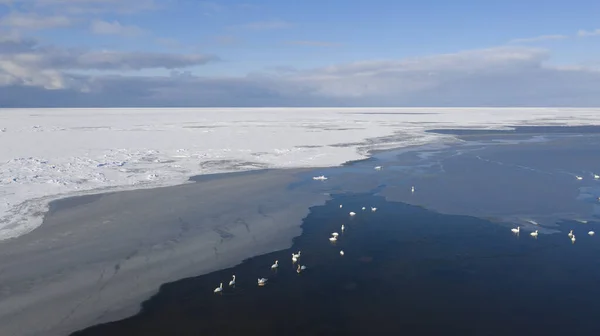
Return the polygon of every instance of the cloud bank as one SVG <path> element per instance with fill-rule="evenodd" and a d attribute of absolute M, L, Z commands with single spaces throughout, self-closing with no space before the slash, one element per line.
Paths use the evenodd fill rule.
<path fill-rule="evenodd" d="M 0 19 L 0 107 L 101 107 L 196 106 L 200 107 L 225 106 L 506 106 L 600 106 L 600 72 L 597 68 L 577 66 L 553 66 L 549 64 L 550 53 L 543 49 L 528 47 L 526 43 L 568 39 L 568 35 L 548 35 L 512 40 L 505 46 L 405 59 L 369 60 L 309 69 L 298 69 L 292 64 L 275 64 L 258 72 L 237 76 L 201 76 L 202 69 L 220 61 L 219 56 L 208 53 L 169 53 L 69 48 L 44 43 L 28 36 L 30 31 L 77 26 L 94 34 L 155 39 L 157 44 L 176 46 L 178 41 L 157 37 L 137 26 L 124 24 L 122 19 L 146 11 L 156 10 L 170 1 L 137 0 L 133 1 L 111 0 L 0 0 L 10 11 Z M 249 23 L 230 27 L 233 31 L 242 30 L 260 34 L 266 31 L 293 28 L 293 24 L 278 20 Z M 280 44 L 296 47 L 335 47 L 337 43 L 308 40 L 291 40 Z M 576 36 L 594 38 L 598 30 L 581 30 Z M 227 35 L 217 44 L 226 45 L 236 41 L 235 37 Z M 109 13 L 117 19 L 101 19 L 102 13 Z M 164 68 L 171 74 L 161 76 L 148 74 L 165 73 Z"/>
<path fill-rule="evenodd" d="M 5 107 L 52 106 L 96 106 L 100 107 L 121 106 L 596 106 L 600 105 L 600 71 L 578 67 L 561 68 L 544 65 L 550 54 L 542 49 L 523 47 L 501 47 L 408 59 L 366 61 L 312 69 L 281 72 L 261 72 L 238 77 L 206 77 L 193 75 L 184 68 L 204 65 L 219 60 L 216 56 L 197 54 L 164 54 L 158 53 L 74 50 L 42 45 L 35 40 L 13 36 L 0 38 L 0 104 Z M 138 70 L 155 68 L 172 69 L 170 76 L 89 75 L 85 70 Z"/>

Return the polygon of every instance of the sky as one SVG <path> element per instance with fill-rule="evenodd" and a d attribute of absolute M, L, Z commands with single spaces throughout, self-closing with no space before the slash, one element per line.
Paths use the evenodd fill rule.
<path fill-rule="evenodd" d="M 244 0 L 201 1 L 197 0 L 0 0 L 0 107 L 227 107 L 436 106 L 557 106 L 588 107 L 600 105 L 600 0 L 514 0 L 492 1 L 470 0 L 351 0 Z"/>

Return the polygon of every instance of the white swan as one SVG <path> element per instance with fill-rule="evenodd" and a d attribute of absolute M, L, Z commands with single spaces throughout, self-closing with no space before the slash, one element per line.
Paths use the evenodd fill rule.
<path fill-rule="evenodd" d="M 382 166 L 375 166 L 374 169 L 377 170 L 381 170 L 382 168 Z"/>
<path fill-rule="evenodd" d="M 584 178 L 581 176 L 576 176 L 577 181 L 578 180 L 582 180 Z"/>
<path fill-rule="evenodd" d="M 296 263 L 298 260 L 299 259 L 295 257 L 293 253 L 292 256 L 293 254 L 292 261 L 294 263 Z"/>
<path fill-rule="evenodd" d="M 594 231 L 590 231 L 587 233 L 591 236 L 592 236 L 596 233 Z"/>
<path fill-rule="evenodd" d="M 220 282 L 220 286 L 214 289 L 214 293 L 217 293 L 222 292 L 223 288 L 223 284 L 221 283 Z"/>
<path fill-rule="evenodd" d="M 258 281 L 258 286 L 264 286 L 266 283 L 268 279 L 266 278 L 259 278 Z"/>
<path fill-rule="evenodd" d="M 342 208 L 344 206 L 341 204 L 340 203 L 339 208 Z"/>
<path fill-rule="evenodd" d="M 233 275 L 233 279 L 229 282 L 229 286 L 234 286 L 236 281 L 236 277 L 237 276 Z"/>
<path fill-rule="evenodd" d="M 363 211 L 366 210 L 366 207 L 363 206 L 362 209 Z"/>
<path fill-rule="evenodd" d="M 354 212 L 350 212 L 349 214 L 350 216 L 354 216 L 357 214 Z"/>
<path fill-rule="evenodd" d="M 301 257 L 301 251 L 297 251 L 299 252 L 297 254 L 293 254 L 292 253 L 293 257 L 297 258 L 297 259 Z"/>
<path fill-rule="evenodd" d="M 538 230 L 535 231 L 530 233 L 531 236 L 536 237 L 538 236 Z"/>
<path fill-rule="evenodd" d="M 345 229 L 345 227 L 342 223 L 341 228 L 342 233 Z"/>
<path fill-rule="evenodd" d="M 344 251 L 343 250 L 339 250 L 341 251 L 339 252 L 341 256 L 344 256 Z"/>
<path fill-rule="evenodd" d="M 515 228 L 511 229 L 511 231 L 514 233 L 518 233 L 516 234 L 520 233 L 520 227 Z"/>
<path fill-rule="evenodd" d="M 334 237 L 338 237 L 340 235 L 336 232 L 333 232 L 331 235 Z"/>
<path fill-rule="evenodd" d="M 600 175 L 594 174 L 594 179 L 600 179 Z"/>
<path fill-rule="evenodd" d="M 577 240 L 576 239 L 574 234 L 571 238 L 571 240 L 573 243 Z"/>
<path fill-rule="evenodd" d="M 371 211 L 374 212 L 378 209 L 375 207 L 371 207 Z"/>
<path fill-rule="evenodd" d="M 411 192 L 414 193 L 415 192 L 415 188 L 413 185 L 411 188 Z"/>
<path fill-rule="evenodd" d="M 571 231 L 568 233 L 569 238 L 572 238 L 574 234 L 573 235 L 573 230 L 569 230 Z"/>
<path fill-rule="evenodd" d="M 298 264 L 297 271 L 296 269 L 297 273 L 302 273 L 300 272 L 306 269 L 306 266 L 302 265 L 303 266 L 299 265 Z"/>
<path fill-rule="evenodd" d="M 335 237 L 331 237 L 328 239 L 332 242 L 336 242 L 337 240 L 338 239 L 334 236 Z"/>
<path fill-rule="evenodd" d="M 271 266 L 271 269 L 277 269 L 278 267 L 278 260 L 274 261 L 276 262 Z"/>
<path fill-rule="evenodd" d="M 320 176 L 317 176 L 313 177 L 313 180 L 321 180 L 323 181 L 329 179 L 323 175 Z"/>

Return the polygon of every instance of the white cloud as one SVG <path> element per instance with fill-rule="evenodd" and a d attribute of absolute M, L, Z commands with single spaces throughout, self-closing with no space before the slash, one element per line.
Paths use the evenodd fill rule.
<path fill-rule="evenodd" d="M 560 40 L 568 38 L 568 36 L 566 35 L 561 35 L 555 34 L 557 35 L 543 35 L 535 37 L 514 39 L 508 42 L 511 43 L 516 44 L 523 43 L 527 43 L 538 42 L 556 40 Z"/>
<path fill-rule="evenodd" d="M 43 16 L 33 13 L 26 13 L 12 12 L 4 17 L 0 17 L 0 25 L 6 27 L 14 29 L 22 29 L 35 30 L 65 27 L 72 25 L 75 21 L 73 19 L 62 15 L 54 16 Z"/>
<path fill-rule="evenodd" d="M 580 37 L 598 36 L 600 36 L 600 29 L 596 29 L 594 30 L 589 31 L 585 30 L 579 30 L 577 34 Z"/>
<path fill-rule="evenodd" d="M 72 49 L 66 49 L 39 45 L 34 40 L 22 38 L 15 34 L 0 39 L 0 76 L 4 85 L 20 85 L 42 87 L 48 89 L 61 89 L 70 88 L 82 90 L 87 90 L 88 86 L 81 79 L 82 75 L 74 75 L 72 71 L 85 70 L 122 70 L 165 69 L 177 69 L 200 65 L 217 60 L 216 56 L 197 54 L 176 54 L 141 52 L 95 51 Z"/>
<path fill-rule="evenodd" d="M 208 56 L 86 51 L 68 50 L 32 45 L 31 41 L 21 40 L 17 45 L 14 39 L 2 43 L 11 48 L 0 46 L 0 50 L 9 50 L 0 55 L 0 80 L 5 87 L 0 89 L 0 104 L 7 106 L 233 106 L 552 106 L 585 106 L 600 105 L 600 72 L 580 67 L 555 67 L 545 64 L 551 54 L 543 49 L 520 47 L 502 47 L 396 60 L 371 60 L 305 70 L 266 72 L 237 77 L 197 77 L 188 72 L 173 71 L 171 76 L 138 76 L 74 75 L 75 70 L 96 69 L 100 70 L 161 68 L 176 69 L 206 63 L 215 59 Z M 59 88 L 63 90 L 49 91 L 43 88 Z"/>
<path fill-rule="evenodd" d="M 144 33 L 144 30 L 136 26 L 132 25 L 124 25 L 116 21 L 109 22 L 101 20 L 94 20 L 90 25 L 90 29 L 92 33 L 102 35 L 117 35 L 130 37 L 134 36 L 138 36 Z"/>

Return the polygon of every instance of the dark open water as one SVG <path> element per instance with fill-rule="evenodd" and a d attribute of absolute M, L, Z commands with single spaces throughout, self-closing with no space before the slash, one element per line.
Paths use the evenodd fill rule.
<path fill-rule="evenodd" d="M 478 218 L 458 215 L 443 215 L 420 207 L 398 202 L 389 202 L 377 194 L 387 187 L 381 185 L 369 192 L 334 194 L 327 204 L 312 208 L 302 225 L 303 234 L 294 240 L 293 248 L 249 259 L 236 267 L 163 285 L 158 294 L 144 303 L 140 314 L 124 320 L 88 328 L 74 335 L 449 335 L 600 335 L 600 223 L 595 221 L 576 227 L 577 241 L 573 244 L 566 235 L 573 223 L 557 223 L 557 234 L 543 234 L 534 240 L 526 230 L 516 237 L 507 227 Z M 291 253 L 302 250 L 300 262 L 309 268 L 298 275 L 291 261 Z M 330 232 L 340 232 L 341 223 L 347 228 L 336 244 L 329 243 Z M 235 289 L 226 286 L 234 273 L 238 277 Z M 221 281 L 226 288 L 222 295 L 212 293 Z M 270 279 L 265 287 L 256 286 L 259 276 Z M 276 259 L 280 262 L 279 270 L 273 273 L 270 268 Z M 593 238 L 587 235 L 588 229 L 598 232 Z M 348 214 L 349 210 L 358 213 L 352 219 Z M 369 210 L 370 206 L 378 207 L 376 213 Z M 345 255 L 340 257 L 339 250 L 344 249 Z"/>

